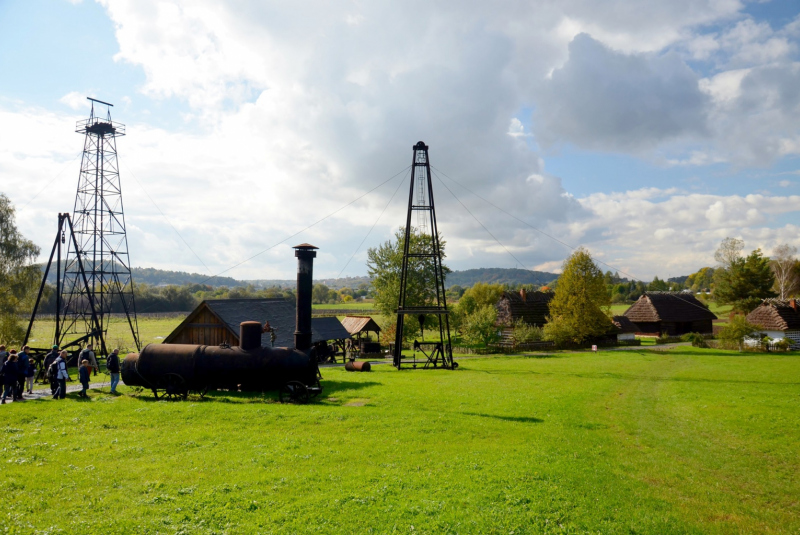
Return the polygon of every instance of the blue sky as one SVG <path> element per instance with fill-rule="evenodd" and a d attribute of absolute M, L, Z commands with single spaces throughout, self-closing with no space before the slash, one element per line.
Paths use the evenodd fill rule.
<path fill-rule="evenodd" d="M 8 0 L 0 3 L 0 120 L 0 188 L 20 209 L 17 222 L 24 233 L 42 246 L 51 241 L 56 212 L 71 209 L 82 145 L 73 123 L 87 114 L 86 95 L 114 102 L 113 118 L 128 125 L 128 135 L 118 143 L 133 264 L 216 274 L 269 247 L 268 251 L 226 273 L 239 279 L 292 277 L 291 243 L 271 246 L 354 199 L 408 165 L 412 145 L 421 138 L 431 146 L 432 164 L 515 216 L 571 245 L 585 245 L 598 259 L 640 278 L 690 273 L 713 262 L 713 250 L 726 235 L 767 251 L 782 243 L 800 246 L 797 224 L 800 168 L 800 7 L 794 2 L 610 2 L 601 6 L 578 0 L 562 3 L 510 2 L 499 7 L 477 2 L 418 6 L 425 15 L 403 3 L 311 2 L 300 6 L 274 2 L 227 2 Z M 556 270 L 570 250 L 458 189 L 464 203 L 499 240 L 498 244 L 447 192 L 436 190 L 440 221 L 448 243 L 448 262 L 453 269 L 517 265 L 506 249 L 531 269 Z M 338 276 L 403 178 L 399 178 L 296 237 L 321 247 L 318 276 Z M 364 275 L 366 248 L 388 239 L 404 219 L 405 197 L 398 193 L 343 274 Z"/>

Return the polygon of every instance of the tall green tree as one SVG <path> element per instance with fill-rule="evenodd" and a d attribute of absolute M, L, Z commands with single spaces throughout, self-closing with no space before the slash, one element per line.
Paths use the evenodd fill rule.
<path fill-rule="evenodd" d="M 17 228 L 15 221 L 15 210 L 10 200 L 4 194 L 0 194 L 0 343 L 20 343 L 26 333 L 19 320 L 19 314 L 30 310 L 41 275 L 40 268 L 33 263 L 41 250 L 34 243 L 24 238 Z"/>
<path fill-rule="evenodd" d="M 612 325 L 610 321 L 610 299 L 602 272 L 594 262 L 589 252 L 583 248 L 579 248 L 562 263 L 562 273 L 558 280 L 553 298 L 550 303 L 548 323 L 544 327 L 545 338 L 559 343 L 568 342 L 580 343 L 592 337 L 599 336 L 608 333 Z"/>
<path fill-rule="evenodd" d="M 773 287 L 776 279 L 770 266 L 770 259 L 763 256 L 760 249 L 756 249 L 746 257 L 731 258 L 727 267 L 721 268 L 715 271 L 714 276 L 715 285 L 714 296 L 719 303 L 732 305 L 734 312 L 746 314 L 758 306 L 763 299 L 776 296 Z"/>
<path fill-rule="evenodd" d="M 377 247 L 368 249 L 367 269 L 372 282 L 375 298 L 375 308 L 388 317 L 396 314 L 400 288 L 400 279 L 405 238 L 405 230 L 402 226 L 395 234 L 395 239 L 387 241 Z M 434 305 L 436 300 L 435 271 L 434 260 L 430 258 L 409 258 L 406 297 L 407 306 L 425 306 Z M 412 228 L 409 253 L 428 254 L 432 253 L 432 239 L 430 235 L 418 233 Z M 405 323 L 404 336 L 410 337 L 419 332 L 419 323 L 409 317 Z M 452 272 L 444 263 L 446 242 L 439 236 L 443 276 Z M 428 317 L 425 324 L 426 329 L 432 326 L 436 318 Z"/>

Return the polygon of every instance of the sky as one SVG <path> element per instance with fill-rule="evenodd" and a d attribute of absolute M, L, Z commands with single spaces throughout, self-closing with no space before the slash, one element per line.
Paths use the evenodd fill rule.
<path fill-rule="evenodd" d="M 759 247 L 767 254 L 783 242 L 800 248 L 800 3 L 789 1 L 746 2 L 737 0 L 436 2 L 278 1 L 0 0 L 0 190 L 15 203 L 19 230 L 49 254 L 60 212 L 72 212 L 83 144 L 74 124 L 89 115 L 88 95 L 114 104 L 111 117 L 127 126 L 117 145 L 132 265 L 252 279 L 289 279 L 297 271 L 291 246 L 305 242 L 317 245 L 316 278 L 366 275 L 366 250 L 390 239 L 405 220 L 412 146 L 422 139 L 429 147 L 438 220 L 451 269 L 507 266 L 556 272 L 574 247 L 585 246 L 602 267 L 639 280 L 685 275 L 714 264 L 713 251 L 726 236 L 742 238 L 748 251 Z"/>

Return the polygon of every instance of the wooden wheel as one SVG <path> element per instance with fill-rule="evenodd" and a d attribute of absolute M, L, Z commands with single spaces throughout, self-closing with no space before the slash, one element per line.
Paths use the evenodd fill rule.
<path fill-rule="evenodd" d="M 308 390 L 304 384 L 298 381 L 290 381 L 282 387 L 279 393 L 280 402 L 283 403 L 306 404 L 309 400 L 309 394 Z"/>

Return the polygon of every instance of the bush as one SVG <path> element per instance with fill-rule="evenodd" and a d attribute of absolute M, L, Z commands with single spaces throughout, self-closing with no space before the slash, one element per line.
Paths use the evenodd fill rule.
<path fill-rule="evenodd" d="M 718 338 L 724 347 L 729 348 L 738 348 L 740 352 L 743 347 L 745 337 L 747 337 L 758 330 L 758 327 L 749 323 L 743 315 L 734 315 L 728 324 L 719 331 Z"/>
<path fill-rule="evenodd" d="M 515 323 L 513 329 L 514 342 L 517 344 L 542 341 L 544 338 L 544 333 L 542 328 L 527 323 L 522 320 L 520 317 Z"/>
<path fill-rule="evenodd" d="M 481 343 L 487 345 L 498 340 L 499 336 L 498 330 L 496 326 L 497 314 L 496 310 L 493 306 L 487 305 L 479 307 L 463 318 L 462 329 L 465 340 L 471 343 Z"/>
<path fill-rule="evenodd" d="M 792 341 L 787 338 L 782 338 L 774 344 L 773 347 L 779 350 L 784 351 L 788 351 L 791 346 L 791 342 Z"/>
<path fill-rule="evenodd" d="M 543 327 L 543 336 L 545 340 L 553 342 L 559 349 L 569 343 L 574 343 L 578 337 L 578 333 L 574 330 L 570 324 L 564 321 L 559 321 L 561 318 L 551 318 L 549 322 Z"/>
<path fill-rule="evenodd" d="M 705 348 L 709 347 L 703 335 L 699 333 L 688 333 L 681 336 L 681 340 L 687 342 L 691 342 L 693 347 Z"/>

